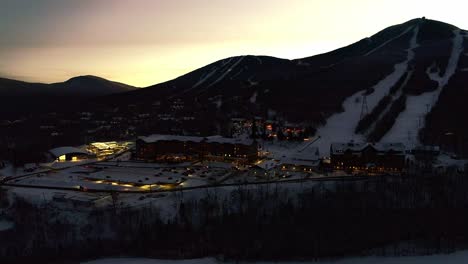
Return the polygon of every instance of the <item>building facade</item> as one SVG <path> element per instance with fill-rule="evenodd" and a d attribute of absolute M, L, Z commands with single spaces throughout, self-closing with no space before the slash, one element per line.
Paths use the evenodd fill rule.
<path fill-rule="evenodd" d="M 366 143 L 358 143 L 351 142 L 347 143 L 334 143 L 330 145 L 331 163 L 334 169 L 352 171 L 357 170 L 375 172 L 401 172 L 405 167 L 405 146 L 401 143 L 384 143 L 380 144 Z"/>
<path fill-rule="evenodd" d="M 153 135 L 146 137 L 138 137 L 136 144 L 136 159 L 148 161 L 169 162 L 180 162 L 198 160 L 237 161 L 244 163 L 255 161 L 258 157 L 258 148 L 257 143 L 253 140 L 245 140 L 221 137 L 222 136 L 200 137 L 165 135 Z"/>

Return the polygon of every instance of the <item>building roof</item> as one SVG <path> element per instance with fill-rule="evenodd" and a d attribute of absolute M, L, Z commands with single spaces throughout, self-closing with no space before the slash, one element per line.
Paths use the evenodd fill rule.
<path fill-rule="evenodd" d="M 250 139 L 230 138 L 223 137 L 218 135 L 214 136 L 210 136 L 205 138 L 205 141 L 209 143 L 231 144 L 237 144 L 248 145 L 252 145 L 254 142 L 254 140 Z"/>
<path fill-rule="evenodd" d="M 332 143 L 331 146 L 331 154 L 342 154 L 346 151 L 350 150 L 352 152 L 361 152 L 365 149 L 369 147 L 371 147 L 380 152 L 385 152 L 392 151 L 404 153 L 405 149 L 405 145 L 402 143 L 366 143 L 360 142 L 358 143 L 354 142 L 350 142 L 348 143 Z"/>
<path fill-rule="evenodd" d="M 271 169 L 279 165 L 279 162 L 276 161 L 272 159 L 265 159 L 267 160 L 263 160 L 255 164 L 258 167 L 262 169 L 267 170 Z"/>
<path fill-rule="evenodd" d="M 82 154 L 89 155 L 91 154 L 85 151 L 74 147 L 67 146 L 65 147 L 60 147 L 49 150 L 50 153 L 56 158 L 57 158 L 63 155 L 70 154 Z"/>
<path fill-rule="evenodd" d="M 160 141 L 183 141 L 188 142 L 186 141 L 195 142 L 201 142 L 203 139 L 203 137 L 185 136 L 174 135 L 170 135 L 152 134 L 154 135 L 146 136 L 140 136 L 139 139 L 142 140 L 147 143 L 154 143 Z"/>
<path fill-rule="evenodd" d="M 187 136 L 171 135 L 167 135 L 153 134 L 155 135 L 145 136 L 139 137 L 139 139 L 147 143 L 154 143 L 160 141 L 173 141 L 190 142 L 194 142 L 198 143 L 204 141 L 208 143 L 233 144 L 253 145 L 254 141 L 250 139 L 227 138 L 218 135 L 206 137 Z"/>
<path fill-rule="evenodd" d="M 109 142 L 96 142 L 89 144 L 92 146 L 100 150 L 105 150 L 114 148 L 119 144 L 115 141 L 111 141 Z"/>
<path fill-rule="evenodd" d="M 306 166 L 313 167 L 318 165 L 320 157 L 318 148 L 312 145 L 313 142 L 305 142 L 300 145 L 293 151 L 281 159 L 281 164 L 289 164 L 299 166 Z"/>

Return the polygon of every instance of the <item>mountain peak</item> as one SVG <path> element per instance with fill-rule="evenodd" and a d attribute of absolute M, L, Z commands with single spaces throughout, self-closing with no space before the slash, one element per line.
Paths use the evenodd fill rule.
<path fill-rule="evenodd" d="M 81 81 L 109 81 L 105 79 L 97 76 L 91 75 L 82 75 L 80 76 L 73 77 L 64 82 L 67 83 Z"/>

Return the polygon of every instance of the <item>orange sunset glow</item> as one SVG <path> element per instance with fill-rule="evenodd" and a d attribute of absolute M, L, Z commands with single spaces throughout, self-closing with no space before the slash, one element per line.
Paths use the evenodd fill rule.
<path fill-rule="evenodd" d="M 30 1 L 2 0 L 0 12 L 0 77 L 47 83 L 63 81 L 77 75 L 91 74 L 141 87 L 147 86 L 172 79 L 197 68 L 226 57 L 249 54 L 258 55 L 267 55 L 290 59 L 310 56 L 335 49 L 371 35 L 388 26 L 417 17 L 426 16 L 468 28 L 468 24 L 461 9 L 447 7 L 457 5 L 459 1 L 444 1 L 445 10 L 439 8 L 435 1 L 381 1 L 359 0 L 355 1 L 333 0 L 290 0 L 286 6 L 283 0 L 236 1 L 180 0 L 146 0 L 124 1 L 89 0 L 77 1 L 50 0 Z"/>

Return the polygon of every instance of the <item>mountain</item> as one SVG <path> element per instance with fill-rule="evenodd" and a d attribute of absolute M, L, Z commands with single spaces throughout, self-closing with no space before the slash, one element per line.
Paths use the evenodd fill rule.
<path fill-rule="evenodd" d="M 0 96 L 101 96 L 130 91 L 137 88 L 125 84 L 114 82 L 95 76 L 79 76 L 60 83 L 47 84 L 37 83 L 31 83 L 8 79 L 0 78 Z"/>
<path fill-rule="evenodd" d="M 121 117 L 136 113 L 151 113 L 158 116 L 174 112 L 174 104 L 180 117 L 195 117 L 197 121 L 185 126 L 178 124 L 180 131 L 203 130 L 207 133 L 214 129 L 220 130 L 233 117 L 251 118 L 255 116 L 287 122 L 302 123 L 316 130 L 316 135 L 321 137 L 318 144 L 322 153 L 326 153 L 331 141 L 345 141 L 354 140 L 378 142 L 402 142 L 411 147 L 422 143 L 440 145 L 446 149 L 468 155 L 468 123 L 462 119 L 468 114 L 468 107 L 465 103 L 468 97 L 468 79 L 467 32 L 449 24 L 424 18 L 420 18 L 390 27 L 350 45 L 324 54 L 293 60 L 289 60 L 265 56 L 238 56 L 220 60 L 167 82 L 140 89 L 90 76 L 78 77 L 59 84 L 33 84 L 4 79 L 0 79 L 0 94 L 44 95 L 60 95 L 75 99 L 69 95 L 107 95 L 77 103 L 74 107 L 87 107 L 86 111 L 97 112 L 101 109 L 110 109 Z M 46 104 L 47 110 L 76 109 L 63 101 L 49 98 Z M 0 106 L 10 111 L 30 111 L 32 103 L 37 104 L 38 100 L 34 98 L 29 102 L 24 102 L 29 108 L 25 110 L 11 101 L 12 106 Z M 145 123 L 145 131 L 149 132 L 161 126 L 174 126 L 157 124 L 155 118 Z M 62 102 L 59 108 L 56 102 Z"/>
<path fill-rule="evenodd" d="M 468 125 L 460 120 L 460 116 L 468 113 L 465 103 L 468 89 L 464 84 L 468 81 L 468 59 L 464 52 L 468 44 L 465 40 L 467 32 L 456 27 L 442 22 L 421 18 L 390 27 L 346 47 L 327 53 L 301 59 L 289 60 L 263 56 L 241 56 L 224 59 L 213 63 L 170 81 L 127 93 L 107 97 L 112 104 L 123 105 L 134 101 L 147 106 L 156 101 L 181 100 L 190 106 L 191 111 L 224 118 L 262 116 L 266 118 L 277 118 L 298 122 L 307 122 L 318 129 L 317 134 L 323 137 L 323 150 L 331 140 L 342 141 L 354 139 L 374 141 L 401 141 L 413 146 L 420 143 L 450 145 L 452 140 L 443 136 L 449 132 L 462 136 L 468 134 Z M 467 137 L 456 140 L 468 149 Z"/>

